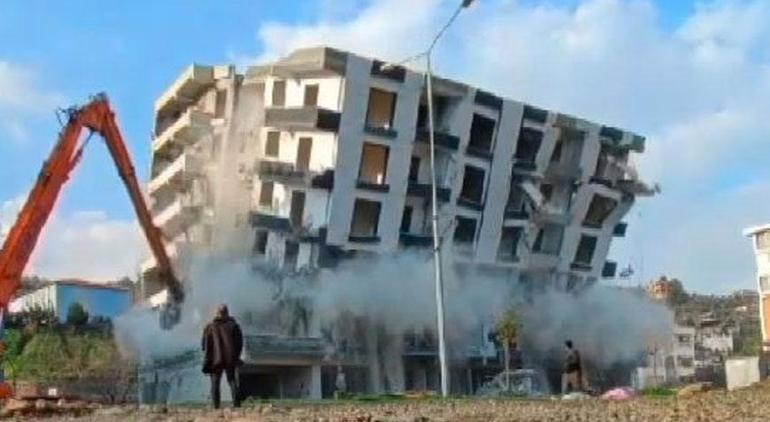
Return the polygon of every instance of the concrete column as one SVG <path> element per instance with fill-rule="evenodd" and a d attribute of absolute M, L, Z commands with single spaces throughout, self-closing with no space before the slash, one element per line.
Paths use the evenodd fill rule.
<path fill-rule="evenodd" d="M 315 364 L 310 369 L 310 380 L 309 397 L 310 399 L 319 400 L 322 398 L 322 391 L 321 368 L 321 364 Z"/>

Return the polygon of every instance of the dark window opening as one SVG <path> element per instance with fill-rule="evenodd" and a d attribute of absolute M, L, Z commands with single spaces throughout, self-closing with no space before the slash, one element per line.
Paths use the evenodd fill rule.
<path fill-rule="evenodd" d="M 257 230 L 256 232 L 254 245 L 253 250 L 255 254 L 262 255 L 266 254 L 267 249 L 268 235 L 268 231 L 264 230 Z"/>
<path fill-rule="evenodd" d="M 503 227 L 501 235 L 501 238 L 497 256 L 501 260 L 516 260 L 518 257 L 518 247 L 523 229 L 520 227 Z"/>
<path fill-rule="evenodd" d="M 525 193 L 518 181 L 512 181 L 510 187 L 508 201 L 506 207 L 506 211 L 511 212 L 525 212 Z"/>
<path fill-rule="evenodd" d="M 378 231 L 378 226 L 381 208 L 381 204 L 378 202 L 361 199 L 357 199 L 354 206 L 353 217 L 350 231 L 352 236 L 376 236 Z"/>
<path fill-rule="evenodd" d="M 389 154 L 389 148 L 384 146 L 365 142 L 363 146 L 359 170 L 358 181 L 368 184 L 381 185 L 386 184 L 387 169 Z"/>
<path fill-rule="evenodd" d="M 408 179 L 409 182 L 418 182 L 420 163 L 420 158 L 415 156 L 411 157 Z"/>
<path fill-rule="evenodd" d="M 413 208 L 409 206 L 404 208 L 400 228 L 400 232 L 405 233 L 409 233 L 410 231 L 412 218 Z"/>
<path fill-rule="evenodd" d="M 260 191 L 260 195 L 259 204 L 265 207 L 272 207 L 274 186 L 273 182 L 262 182 Z"/>
<path fill-rule="evenodd" d="M 515 157 L 519 162 L 528 163 L 535 163 L 537 155 L 541 145 L 543 136 L 543 132 L 522 126 L 519 136 L 516 148 Z"/>
<path fill-rule="evenodd" d="M 482 203 L 484 188 L 484 182 L 485 174 L 484 170 L 476 167 L 466 165 L 463 178 L 463 182 L 460 195 L 461 198 L 478 204 Z"/>
<path fill-rule="evenodd" d="M 273 82 L 272 101 L 272 106 L 285 106 L 286 88 L 286 82 L 282 80 L 277 80 Z"/>
<path fill-rule="evenodd" d="M 308 137 L 301 137 L 299 140 L 297 157 L 295 166 L 297 170 L 301 171 L 305 171 L 309 170 L 310 161 L 311 157 L 312 145 L 312 138 Z"/>
<path fill-rule="evenodd" d="M 575 257 L 574 262 L 579 264 L 588 265 L 590 266 L 592 261 L 597 242 L 597 237 L 591 236 L 581 235 L 580 241 L 578 247 Z"/>
<path fill-rule="evenodd" d="M 304 219 L 304 212 L 306 196 L 305 192 L 301 191 L 294 191 L 292 193 L 290 211 L 290 220 L 293 227 L 298 228 L 302 227 Z"/>
<path fill-rule="evenodd" d="M 224 117 L 226 108 L 227 92 L 226 90 L 217 90 L 216 94 L 215 113 L 215 117 L 218 118 Z"/>
<path fill-rule="evenodd" d="M 396 93 L 390 92 L 375 88 L 370 89 L 366 122 L 367 127 L 381 129 L 392 129 L 397 96 Z"/>
<path fill-rule="evenodd" d="M 278 157 L 280 148 L 280 132 L 274 131 L 269 131 L 267 135 L 265 147 L 265 155 L 271 157 Z"/>
<path fill-rule="evenodd" d="M 476 227 L 476 219 L 457 216 L 456 219 L 456 225 L 454 235 L 454 242 L 459 243 L 473 243 L 475 239 Z"/>
<path fill-rule="evenodd" d="M 478 114 L 474 114 L 471 128 L 471 132 L 468 147 L 470 149 L 481 152 L 490 153 L 492 149 L 495 125 L 496 121 Z"/>
<path fill-rule="evenodd" d="M 310 84 L 305 86 L 304 97 L 304 106 L 318 106 L 318 101 L 319 85 L 317 84 Z"/>
<path fill-rule="evenodd" d="M 564 227 L 556 224 L 547 224 L 539 230 L 532 249 L 535 252 L 550 255 L 558 255 L 560 251 L 561 247 L 564 230 Z"/>
<path fill-rule="evenodd" d="M 285 244 L 284 262 L 284 266 L 289 269 L 296 269 L 297 264 L 298 260 L 299 250 L 299 243 L 293 241 L 287 240 Z"/>
<path fill-rule="evenodd" d="M 609 216 L 617 206 L 617 201 L 598 195 L 594 195 L 589 206 L 585 219 L 583 223 L 584 225 L 589 227 L 600 228 Z"/>
<path fill-rule="evenodd" d="M 450 111 L 450 98 L 445 96 L 440 96 L 434 95 L 433 103 L 434 117 L 434 125 L 436 131 L 440 131 L 450 119 L 449 115 Z M 427 97 L 424 96 L 421 100 L 418 110 L 417 128 L 420 129 L 425 130 L 429 129 L 429 116 L 428 112 Z"/>
<path fill-rule="evenodd" d="M 543 201 L 545 202 L 549 202 L 553 196 L 554 188 L 555 187 L 551 184 L 541 184 L 540 189 L 540 191 L 543 196 Z"/>

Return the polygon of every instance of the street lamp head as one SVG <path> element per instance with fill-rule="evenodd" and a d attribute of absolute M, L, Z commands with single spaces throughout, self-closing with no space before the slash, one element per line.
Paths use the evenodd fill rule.
<path fill-rule="evenodd" d="M 462 3 L 462 7 L 464 8 L 468 8 L 474 1 L 475 0 L 463 0 Z"/>

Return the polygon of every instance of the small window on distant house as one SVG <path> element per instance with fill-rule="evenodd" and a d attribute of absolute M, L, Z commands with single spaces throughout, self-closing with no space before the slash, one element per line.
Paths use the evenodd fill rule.
<path fill-rule="evenodd" d="M 286 82 L 282 80 L 277 80 L 273 82 L 272 101 L 272 106 L 285 106 L 286 88 Z"/>
<path fill-rule="evenodd" d="M 262 182 L 261 186 L 259 202 L 260 205 L 266 207 L 271 207 L 273 202 L 273 194 L 274 186 L 273 182 Z"/>
<path fill-rule="evenodd" d="M 304 99 L 304 106 L 318 106 L 318 101 L 319 85 L 317 84 L 310 84 L 305 86 Z"/>
<path fill-rule="evenodd" d="M 280 139 L 280 132 L 276 131 L 271 131 L 267 133 L 265 148 L 265 155 L 269 157 L 279 157 Z"/>

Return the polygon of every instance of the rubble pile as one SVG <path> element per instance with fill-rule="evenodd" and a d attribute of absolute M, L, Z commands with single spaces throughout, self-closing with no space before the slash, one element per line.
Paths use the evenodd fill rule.
<path fill-rule="evenodd" d="M 212 420 L 298 421 L 330 422 L 335 421 L 365 422 L 426 421 L 565 421 L 602 421 L 609 420 L 632 421 L 704 421 L 725 420 L 758 421 L 770 420 L 770 409 L 766 405 L 770 392 L 770 381 L 754 387 L 731 392 L 691 387 L 685 395 L 665 397 L 637 397 L 620 401 L 610 401 L 592 397 L 582 400 L 560 400 L 555 397 L 535 399 L 454 399 L 447 401 L 431 398 L 365 402 L 344 401 L 340 402 L 282 402 L 253 404 L 240 409 L 212 410 L 200 407 L 99 407 L 74 420 L 115 420 L 207 421 Z"/>

